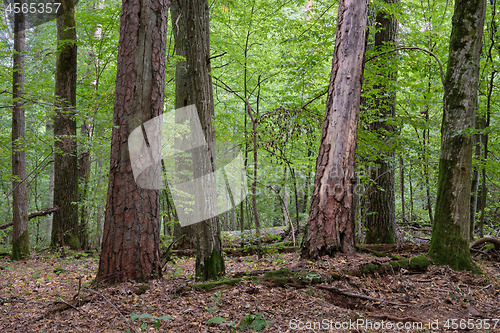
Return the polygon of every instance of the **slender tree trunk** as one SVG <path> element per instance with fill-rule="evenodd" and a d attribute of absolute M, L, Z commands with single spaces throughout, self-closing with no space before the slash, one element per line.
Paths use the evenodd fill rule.
<path fill-rule="evenodd" d="M 439 177 L 434 227 L 429 251 L 429 255 L 439 264 L 445 264 L 455 269 L 473 269 L 469 248 L 470 199 L 472 156 L 472 138 L 464 132 L 472 127 L 477 95 L 481 48 L 486 4 L 486 0 L 456 0 L 455 5 L 455 11 L 453 16 L 448 65 L 445 83 L 441 146 L 439 166 Z"/>
<path fill-rule="evenodd" d="M 78 157 L 78 174 L 80 187 L 79 191 L 80 195 L 79 199 L 80 213 L 80 238 L 82 249 L 90 249 L 89 239 L 88 220 L 89 220 L 88 197 L 89 184 L 91 168 L 91 163 L 90 146 L 92 135 L 92 130 L 91 119 L 85 118 L 80 127 L 80 135 L 83 141 L 80 145 Z M 90 51 L 89 56 L 90 60 L 87 64 L 87 79 L 91 71 L 91 67 L 98 67 L 99 58 Z M 101 32 L 101 26 L 97 25 L 94 31 L 94 38 L 100 38 Z M 95 10 L 98 5 L 102 9 L 102 4 L 100 1 L 99 4 L 93 3 L 91 10 Z M 99 88 L 99 80 L 95 80 L 95 91 L 97 92 Z"/>
<path fill-rule="evenodd" d="M 293 181 L 294 189 L 295 205 L 295 209 L 296 229 L 298 230 L 300 226 L 299 209 L 298 189 L 297 180 L 295 172 L 295 171 L 289 164 L 290 174 L 291 176 Z"/>
<path fill-rule="evenodd" d="M 312 168 L 309 164 L 307 171 L 304 188 L 303 203 L 301 213 L 306 213 L 308 200 L 309 196 L 309 190 L 311 183 L 311 178 Z M 308 146 L 307 153 L 307 160 L 309 160 L 309 158 L 313 156 L 313 152 L 311 148 L 309 147 Z"/>
<path fill-rule="evenodd" d="M 25 54 L 24 56 L 26 38 L 25 35 L 25 17 L 21 10 L 20 12 L 14 15 L 14 48 L 13 63 L 14 67 L 13 78 L 13 92 L 14 106 L 12 116 L 12 170 L 14 179 L 12 184 L 13 186 L 13 213 L 12 260 L 19 260 L 30 254 L 30 243 L 28 225 L 27 188 L 25 180 L 26 176 L 25 126 L 25 114 L 23 97 L 24 95 L 25 73 L 24 67 L 25 63 Z M 17 0 L 14 2 L 20 6 L 25 2 Z"/>
<path fill-rule="evenodd" d="M 145 131 L 143 123 L 162 114 L 164 105 L 165 69 L 168 13 L 169 0 L 130 0 L 123 2 L 121 18 L 116 85 L 108 192 L 103 241 L 97 281 L 111 283 L 132 280 L 145 280 L 161 277 L 161 266 L 159 250 L 160 236 L 160 190 L 140 188 L 134 178 L 127 139 L 134 129 L 142 127 L 144 136 Z M 155 165 L 143 172 L 136 180 L 142 180 L 143 175 L 159 182 L 161 174 L 161 165 Z M 154 153 L 151 149 L 161 145 L 157 142 L 162 136 L 151 136 L 146 133 L 144 137 L 145 145 L 144 149 Z"/>
<path fill-rule="evenodd" d="M 434 221 L 432 209 L 432 203 L 430 191 L 430 185 L 429 162 L 429 154 L 430 136 L 429 129 L 424 129 L 423 134 L 423 145 L 424 153 L 423 157 L 424 165 L 423 170 L 425 182 L 426 190 L 427 208 L 429 216 L 430 225 L 434 225 Z M 429 121 L 429 111 L 427 108 L 425 115 L 427 124 Z M 430 81 L 429 83 L 429 94 L 430 92 Z"/>
<path fill-rule="evenodd" d="M 286 173 L 287 169 L 285 166 L 284 171 L 284 182 L 285 182 L 283 186 L 283 203 L 280 202 L 280 206 L 282 211 L 283 217 L 282 224 L 280 225 L 288 225 L 287 220 L 287 214 L 289 207 L 289 193 L 287 183 L 287 175 Z M 291 224 L 294 222 L 288 221 L 290 222 L 289 229 L 291 232 Z"/>
<path fill-rule="evenodd" d="M 54 207 L 54 180 L 55 176 L 54 163 L 51 163 L 49 174 L 49 182 L 47 194 L 45 203 L 45 207 Z M 53 214 L 44 218 L 45 236 L 50 239 L 52 230 Z M 49 120 L 46 124 L 46 132 L 48 133 L 52 132 L 53 136 L 53 121 Z"/>
<path fill-rule="evenodd" d="M 54 205 L 60 209 L 54 214 L 52 232 L 52 247 L 68 245 L 75 250 L 80 248 L 78 217 L 78 171 L 75 112 L 76 100 L 77 53 L 74 4 L 73 0 L 61 0 L 60 13 L 57 18 L 57 30 L 58 48 L 55 79 L 56 113 L 54 124 L 55 154 Z"/>
<path fill-rule="evenodd" d="M 366 224 L 367 230 L 365 242 L 369 244 L 381 243 L 392 244 L 396 242 L 395 201 L 395 184 L 394 153 L 388 152 L 378 158 L 375 162 L 379 167 L 372 170 L 371 174 L 372 184 L 368 190 L 368 212 Z M 395 129 L 388 119 L 395 116 L 396 101 L 395 84 L 397 72 L 396 56 L 392 55 L 387 55 L 376 59 L 375 69 L 384 82 L 377 84 L 376 88 L 386 92 L 387 98 L 376 96 L 374 102 L 380 120 L 370 123 L 370 130 L 377 133 L 384 140 L 395 134 Z M 384 10 L 376 14 L 375 25 L 377 29 L 374 46 L 375 50 L 382 49 L 395 44 L 398 30 L 398 22 L 394 16 L 389 14 Z M 386 4 L 394 7 L 394 4 L 399 4 L 399 0 L 385 0 Z"/>
<path fill-rule="evenodd" d="M 399 159 L 399 163 L 400 185 L 401 201 L 402 213 L 402 217 L 401 221 L 403 222 L 406 221 L 405 202 L 405 187 L 404 166 L 404 161 L 402 155 L 403 154 L 400 154 Z"/>
<path fill-rule="evenodd" d="M 79 201 L 80 203 L 80 222 L 79 226 L 80 232 L 80 236 L 79 234 L 82 249 L 89 250 L 89 241 L 88 228 L 89 212 L 87 205 L 91 166 L 90 148 L 85 146 L 88 145 L 92 135 L 90 128 L 90 124 L 85 121 L 80 128 L 81 137 L 84 138 L 85 142 L 81 147 L 78 158 L 78 172 L 79 184 L 81 184 Z"/>
<path fill-rule="evenodd" d="M 317 160 L 315 182 L 311 202 L 309 217 L 302 245 L 302 257 L 317 258 L 322 255 L 332 255 L 338 251 L 349 253 L 353 252 L 354 248 L 353 193 L 355 152 L 363 71 L 368 4 L 367 0 L 341 0 L 339 4 L 335 48 L 321 141 Z"/>
<path fill-rule="evenodd" d="M 209 148 L 213 150 L 215 137 L 212 127 L 212 119 L 214 112 L 212 85 L 210 74 L 209 12 L 208 5 L 208 0 L 173 0 L 172 5 L 172 21 L 176 22 L 174 32 L 177 54 L 186 59 L 177 64 L 176 75 L 176 109 L 195 104 L 197 110 L 204 136 Z M 225 269 L 220 236 L 220 228 L 218 218 L 213 217 L 193 225 L 196 235 L 196 280 L 202 280 L 215 279 L 225 273 Z M 195 166 L 202 169 L 205 175 L 213 170 L 213 163 L 215 156 L 212 151 L 212 161 L 199 161 L 202 165 Z"/>
<path fill-rule="evenodd" d="M 478 209 L 479 191 L 479 184 L 480 172 L 479 167 L 474 166 L 473 169 L 472 175 L 470 205 L 470 241 L 474 241 L 474 233 L 476 217 L 477 207 Z M 474 134 L 472 138 L 473 140 L 473 146 L 474 154 L 478 159 L 482 159 L 482 134 Z M 484 129 L 485 121 L 482 119 L 477 107 L 476 105 L 475 123 L 474 128 L 478 130 Z"/>
<path fill-rule="evenodd" d="M 486 175 L 486 165 L 488 158 L 488 149 L 489 135 L 485 133 L 483 136 L 483 152 L 482 161 L 483 165 L 481 169 L 481 181 L 482 185 L 480 199 L 481 211 L 479 223 L 479 230 L 480 238 L 484 237 L 484 233 L 485 211 L 487 203 L 487 191 L 488 191 Z M 485 128 L 488 128 L 490 126 L 491 114 L 491 105 L 495 79 L 497 72 L 493 71 L 490 76 L 490 80 L 488 90 L 486 112 L 486 119 Z"/>
<path fill-rule="evenodd" d="M 410 211 L 409 222 L 413 222 L 414 220 L 414 202 L 413 197 L 414 199 L 413 190 L 412 171 L 413 168 L 411 166 L 408 175 L 409 182 L 410 198 Z"/>
<path fill-rule="evenodd" d="M 258 256 L 260 259 L 262 255 L 260 225 L 259 214 L 258 214 L 256 193 L 257 183 L 257 171 L 258 163 L 257 156 L 258 158 L 257 149 L 257 121 L 254 117 L 249 101 L 246 98 L 246 108 L 252 124 L 252 133 L 254 165 L 253 171 L 252 192 L 252 202 L 253 212 L 255 224 L 257 243 Z"/>

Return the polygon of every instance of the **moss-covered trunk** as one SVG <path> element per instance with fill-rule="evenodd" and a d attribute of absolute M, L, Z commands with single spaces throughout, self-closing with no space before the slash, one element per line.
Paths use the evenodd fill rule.
<path fill-rule="evenodd" d="M 62 0 L 60 10 L 57 17 L 57 41 L 58 47 L 55 78 L 56 112 L 54 123 L 55 156 L 54 163 L 55 174 L 54 179 L 54 205 L 60 209 L 54 214 L 51 241 L 53 247 L 68 245 L 75 250 L 80 248 L 78 217 L 78 206 L 74 203 L 78 202 L 78 170 L 75 111 L 76 101 L 77 55 L 75 20 L 75 9 L 73 0 Z"/>
<path fill-rule="evenodd" d="M 174 33 L 177 55 L 184 57 L 185 61 L 178 62 L 176 70 L 176 109 L 192 105 L 196 107 L 201 126 L 211 157 L 193 151 L 193 177 L 198 178 L 202 175 L 213 174 L 213 169 L 215 154 L 210 150 L 214 148 L 215 135 L 212 128 L 212 118 L 214 114 L 214 109 L 212 85 L 210 74 L 209 9 L 208 0 L 174 0 L 171 7 L 172 21 L 175 22 Z M 218 218 L 214 217 L 200 222 L 193 225 L 196 241 L 196 280 L 205 280 L 217 278 L 225 273 L 225 269 L 220 236 L 220 228 Z M 201 205 L 212 206 L 214 200 L 206 200 L 206 202 L 195 202 L 197 208 Z M 210 211 L 218 207 L 204 207 Z M 208 188 L 203 188 L 203 191 L 208 191 Z"/>
<path fill-rule="evenodd" d="M 324 254 L 332 255 L 338 251 L 348 253 L 354 251 L 353 190 L 353 186 L 355 182 L 354 167 L 356 142 L 364 59 L 368 4 L 367 0 L 341 0 L 339 6 L 337 24 L 336 41 L 321 141 L 317 160 L 315 181 L 311 201 L 309 217 L 302 245 L 302 253 L 304 257 L 316 258 Z"/>
<path fill-rule="evenodd" d="M 448 66 L 445 81 L 444 101 L 438 187 L 434 228 L 429 253 L 436 263 L 448 265 L 456 269 L 473 269 L 469 248 L 470 230 L 470 200 L 472 157 L 472 137 L 465 132 L 472 128 L 477 95 L 480 58 L 486 4 L 485 0 L 457 0 L 455 5 L 450 42 Z"/>

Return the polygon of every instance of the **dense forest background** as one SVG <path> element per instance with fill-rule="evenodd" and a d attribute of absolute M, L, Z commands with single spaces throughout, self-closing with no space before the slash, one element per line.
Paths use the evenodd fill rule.
<path fill-rule="evenodd" d="M 314 175 L 335 36 L 337 4 L 325 1 L 256 1 L 250 2 L 210 1 L 211 58 L 215 114 L 213 124 L 218 142 L 236 142 L 242 149 L 248 174 L 254 175 L 252 125 L 246 111 L 245 98 L 249 101 L 258 123 L 256 129 L 258 163 L 256 196 L 261 227 L 288 226 L 288 215 L 297 229 L 301 228 L 307 220 Z M 377 67 L 398 63 L 397 78 L 391 82 L 397 92 L 395 114 L 386 120 L 396 129 L 393 133 L 369 130 L 382 119 L 370 105 L 370 100 L 383 97 L 388 91 L 364 88 L 356 154 L 356 236 L 360 242 L 364 236 L 364 222 L 371 212 L 367 210 L 366 199 L 370 183 L 370 173 L 378 167 L 377 158 L 389 156 L 396 180 L 395 213 L 399 224 L 416 223 L 430 227 L 436 198 L 438 160 L 441 127 L 443 86 L 441 73 L 446 71 L 453 3 L 446 1 L 404 1 L 396 7 L 376 0 L 371 4 L 373 13 L 383 8 L 400 22 L 396 45 L 402 49 L 392 53 L 391 62 L 368 61 L 365 68 L 365 83 L 384 79 L 376 76 Z M 107 186 L 121 3 L 117 1 L 80 1 L 76 7 L 76 21 L 78 56 L 76 112 L 78 150 L 90 157 L 90 171 L 88 181 L 79 182 L 79 219 L 88 234 L 87 248 L 98 249 L 102 233 Z M 56 23 L 52 21 L 26 31 L 26 104 L 26 146 L 28 199 L 29 213 L 52 207 L 54 160 L 53 128 L 56 51 Z M 475 139 L 473 182 L 471 197 L 476 235 L 498 234 L 499 208 L 498 141 L 495 135 L 498 121 L 498 83 L 497 74 L 499 57 L 496 1 L 490 1 L 487 8 L 475 127 L 466 133 Z M 12 221 L 11 121 L 13 32 L 5 19 L 2 24 L 1 57 L 1 91 L 0 174 L 1 180 L 0 221 Z M 173 111 L 175 103 L 175 68 L 178 60 L 169 16 L 165 96 L 165 112 Z M 223 230 L 252 229 L 254 225 L 250 195 L 234 213 L 229 212 L 221 217 Z M 32 219 L 29 224 L 31 243 L 35 250 L 45 249 L 50 244 L 51 216 Z M 165 192 L 162 198 L 162 235 L 172 235 L 175 213 Z M 0 230 L 1 244 L 6 252 L 10 247 L 10 230 Z M 402 240 L 415 238 L 400 228 L 397 237 Z M 371 44 L 377 27 L 371 25 L 370 32 Z M 368 46 L 366 59 L 370 59 L 375 51 Z"/>

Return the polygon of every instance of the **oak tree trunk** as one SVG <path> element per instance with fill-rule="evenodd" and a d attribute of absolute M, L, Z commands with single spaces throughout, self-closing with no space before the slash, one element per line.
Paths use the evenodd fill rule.
<path fill-rule="evenodd" d="M 396 240 L 395 201 L 395 185 L 394 152 L 382 152 L 375 162 L 377 168 L 372 169 L 370 173 L 371 183 L 367 191 L 367 212 L 366 223 L 367 231 L 365 242 L 369 244 L 394 244 Z M 382 140 L 386 141 L 395 134 L 395 129 L 391 122 L 391 118 L 395 116 L 396 100 L 396 93 L 394 85 L 396 80 L 397 70 L 396 57 L 392 53 L 375 59 L 375 64 L 371 63 L 369 67 L 374 67 L 377 82 L 375 86 L 376 90 L 385 92 L 384 97 L 374 96 L 373 101 L 376 121 L 372 122 L 369 127 L 370 131 L 375 132 Z M 398 20 L 383 9 L 376 14 L 375 25 L 377 30 L 375 34 L 374 49 L 382 51 L 388 47 L 395 46 L 398 28 Z M 399 4 L 400 0 L 385 0 L 386 5 L 393 6 Z"/>
<path fill-rule="evenodd" d="M 13 213 L 12 260 L 19 260 L 30 254 L 30 243 L 28 227 L 27 201 L 26 170 L 25 133 L 25 113 L 23 100 L 25 79 L 24 65 L 25 55 L 24 56 L 26 38 L 25 35 L 25 17 L 21 10 L 20 12 L 14 15 L 14 46 L 13 63 L 14 67 L 13 78 L 13 92 L 14 106 L 12 116 L 12 168 L 14 180 L 13 181 Z M 24 1 L 14 1 L 21 6 Z"/>
<path fill-rule="evenodd" d="M 352 214 L 353 200 L 354 167 L 361 88 L 362 84 L 368 4 L 367 0 L 340 0 L 337 22 L 336 42 L 326 108 L 326 112 L 317 162 L 314 188 L 312 196 L 309 217 L 302 245 L 302 256 L 316 258 L 322 255 L 331 255 L 338 251 L 349 253 L 354 251 L 354 223 Z"/>
<path fill-rule="evenodd" d="M 448 65 L 444 88 L 444 101 L 438 185 L 435 220 L 429 254 L 438 264 L 444 264 L 456 269 L 472 269 L 472 265 L 469 247 L 470 200 L 472 155 L 472 137 L 465 132 L 472 128 L 477 96 L 480 59 L 486 4 L 486 0 L 456 0 L 455 5 L 455 10 L 452 22 Z"/>
<path fill-rule="evenodd" d="M 161 266 L 159 249 L 160 237 L 160 190 L 145 189 L 138 186 L 134 178 L 127 139 L 134 129 L 139 128 L 147 121 L 162 114 L 164 106 L 166 43 L 169 0 L 131 0 L 123 2 L 121 15 L 115 100 L 107 204 L 105 215 L 103 242 L 97 281 L 109 283 L 156 278 L 161 277 Z M 160 174 L 161 167 L 150 170 L 156 175 Z M 148 137 L 147 140 L 158 140 L 160 137 Z M 150 176 L 147 169 L 144 177 Z"/>
<path fill-rule="evenodd" d="M 214 112 L 212 84 L 210 74 L 209 12 L 208 5 L 208 0 L 173 0 L 172 5 L 172 21 L 175 22 L 174 31 L 177 55 L 184 57 L 185 61 L 178 62 L 176 70 L 176 109 L 195 104 L 197 110 L 205 140 L 212 149 L 215 136 L 212 127 L 212 119 Z M 196 239 L 196 279 L 201 280 L 215 279 L 225 273 L 225 269 L 220 236 L 220 228 L 218 218 L 214 217 L 192 225 Z M 195 163 L 200 164 L 196 166 L 204 175 L 213 171 L 213 157 L 211 162 L 203 158 L 202 160 L 193 159 Z"/>
<path fill-rule="evenodd" d="M 54 167 L 55 171 L 54 186 L 54 205 L 60 209 L 54 214 L 53 220 L 51 246 L 55 247 L 67 245 L 74 249 L 80 249 L 78 218 L 78 174 L 76 128 L 75 112 L 76 100 L 77 53 L 74 4 L 73 0 L 62 0 L 60 9 L 57 19 L 57 41 L 58 47 L 55 79 L 56 113 L 54 121 L 55 154 Z"/>

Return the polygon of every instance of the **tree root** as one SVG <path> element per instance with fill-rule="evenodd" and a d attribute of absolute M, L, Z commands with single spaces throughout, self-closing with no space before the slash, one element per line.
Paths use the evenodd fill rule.
<path fill-rule="evenodd" d="M 500 250 L 500 239 L 496 238 L 488 237 L 483 237 L 473 242 L 470 246 L 471 250 L 473 248 L 480 247 L 478 246 L 486 243 L 490 243 L 494 245 L 495 246 L 495 250 Z"/>

